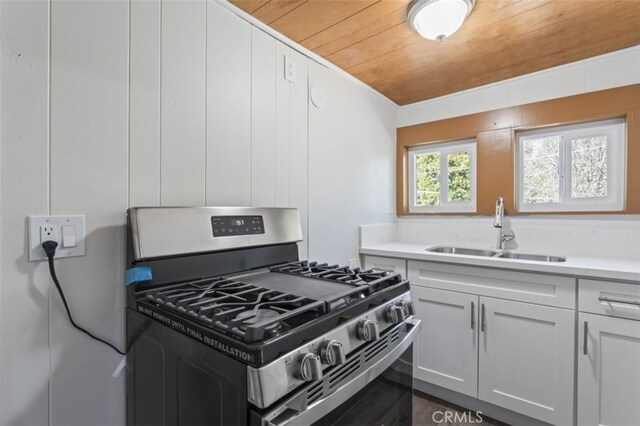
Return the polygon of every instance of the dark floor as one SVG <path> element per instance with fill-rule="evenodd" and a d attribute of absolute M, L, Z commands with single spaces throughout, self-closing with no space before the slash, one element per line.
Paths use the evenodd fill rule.
<path fill-rule="evenodd" d="M 413 425 L 416 426 L 428 425 L 475 426 L 481 425 L 486 426 L 508 426 L 506 424 L 480 414 L 479 418 L 474 411 L 471 411 L 417 391 L 414 391 L 413 418 Z"/>

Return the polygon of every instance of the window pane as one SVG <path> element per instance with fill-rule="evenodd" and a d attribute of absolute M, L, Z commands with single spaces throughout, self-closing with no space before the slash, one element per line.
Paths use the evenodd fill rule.
<path fill-rule="evenodd" d="M 415 199 L 416 206 L 436 206 L 440 205 L 440 184 L 439 180 L 440 174 L 440 152 L 433 152 L 435 153 L 415 154 L 416 174 L 416 201 Z"/>
<path fill-rule="evenodd" d="M 593 137 L 573 139 L 571 142 L 571 156 L 572 166 L 571 175 L 572 197 L 576 198 L 595 197 L 607 197 L 607 136 L 593 136 Z"/>
<path fill-rule="evenodd" d="M 448 201 L 471 201 L 471 178 L 470 157 L 470 153 L 466 152 L 448 154 L 447 158 L 448 168 Z"/>
<path fill-rule="evenodd" d="M 560 148 L 561 136 L 554 136 L 550 137 L 524 139 L 522 143 L 523 177 L 524 203 L 555 203 L 559 202 L 560 179 L 559 171 L 560 161 Z"/>

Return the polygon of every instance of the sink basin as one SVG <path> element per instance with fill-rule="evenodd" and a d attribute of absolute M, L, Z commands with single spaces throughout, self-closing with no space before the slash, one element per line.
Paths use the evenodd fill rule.
<path fill-rule="evenodd" d="M 566 257 L 541 255 L 517 253 L 501 253 L 490 250 L 464 248 L 445 246 L 436 246 L 425 250 L 434 253 L 439 253 L 459 255 L 479 256 L 484 257 L 493 257 L 499 259 L 511 259 L 544 262 L 566 262 Z"/>
<path fill-rule="evenodd" d="M 534 261 L 549 262 L 565 262 L 567 258 L 557 256 L 535 255 L 530 254 L 512 253 L 503 253 L 496 257 L 507 259 L 513 259 Z"/>
<path fill-rule="evenodd" d="M 478 256 L 489 257 L 494 256 L 499 253 L 489 250 L 463 248 L 443 246 L 428 248 L 427 251 L 437 253 Z"/>

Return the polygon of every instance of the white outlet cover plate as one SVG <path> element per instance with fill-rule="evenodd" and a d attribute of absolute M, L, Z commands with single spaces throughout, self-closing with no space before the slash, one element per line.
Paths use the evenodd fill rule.
<path fill-rule="evenodd" d="M 41 245 L 42 244 L 40 231 L 42 226 L 51 225 L 56 227 L 56 234 L 59 246 L 56 251 L 55 259 L 70 257 L 85 256 L 85 215 L 61 216 L 29 216 L 28 219 L 29 260 L 30 262 L 43 261 L 47 260 L 44 250 Z M 76 231 L 76 247 L 62 248 L 60 239 L 62 236 L 61 227 L 70 225 L 74 226 Z"/>
<path fill-rule="evenodd" d="M 291 57 L 285 55 L 284 58 L 285 65 L 284 66 L 285 75 L 284 76 L 285 80 L 295 83 L 296 81 L 296 68 L 295 63 Z"/>

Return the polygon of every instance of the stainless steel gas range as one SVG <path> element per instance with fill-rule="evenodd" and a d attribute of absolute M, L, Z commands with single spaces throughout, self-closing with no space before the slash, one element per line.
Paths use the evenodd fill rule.
<path fill-rule="evenodd" d="M 421 323 L 414 318 L 408 283 L 397 273 L 299 261 L 297 244 L 302 238 L 297 210 L 284 208 L 250 208 L 204 207 L 200 208 L 133 208 L 128 211 L 127 332 L 127 420 L 129 425 L 278 425 L 342 424 L 400 425 L 412 423 L 412 344 Z"/>

